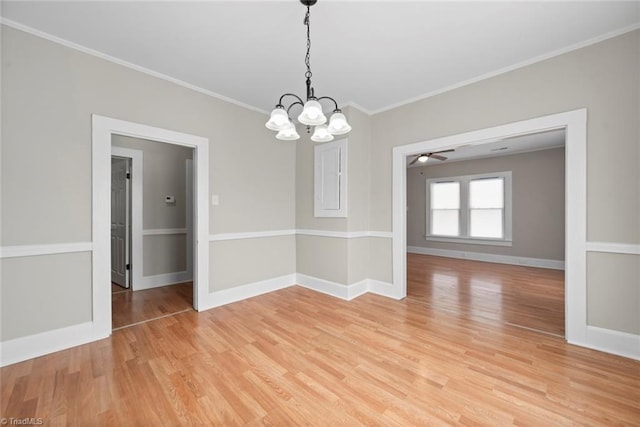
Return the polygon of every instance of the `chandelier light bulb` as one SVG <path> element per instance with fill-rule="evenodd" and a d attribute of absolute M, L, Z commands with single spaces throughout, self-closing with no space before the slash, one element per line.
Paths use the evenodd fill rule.
<path fill-rule="evenodd" d="M 313 126 L 324 124 L 326 122 L 326 118 L 322 112 L 322 108 L 319 102 L 313 99 L 306 102 L 303 109 L 302 113 L 298 117 L 298 121 L 303 124 Z"/>
<path fill-rule="evenodd" d="M 335 112 L 331 117 L 329 123 L 328 130 L 331 134 L 336 135 L 340 135 L 348 133 L 351 129 L 351 126 L 347 122 L 346 117 L 340 112 Z"/>
<path fill-rule="evenodd" d="M 287 140 L 287 141 L 300 139 L 300 137 L 296 130 L 295 126 L 291 120 L 288 120 L 284 128 L 277 133 L 276 138 L 280 140 Z"/>
<path fill-rule="evenodd" d="M 281 107 L 276 107 L 271 113 L 270 118 L 265 125 L 268 129 L 276 131 L 280 131 L 287 127 L 289 122 L 289 118 L 287 112 Z"/>
<path fill-rule="evenodd" d="M 311 136 L 311 140 L 315 142 L 327 142 L 331 141 L 335 138 L 334 137 L 328 130 L 328 126 L 323 124 L 315 127 L 313 135 Z"/>

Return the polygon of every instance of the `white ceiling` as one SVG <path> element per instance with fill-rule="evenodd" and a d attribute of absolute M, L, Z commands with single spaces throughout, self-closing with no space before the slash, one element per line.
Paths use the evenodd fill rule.
<path fill-rule="evenodd" d="M 640 1 L 502 2 L 365 1 L 340 1 L 320 0 L 311 10 L 311 62 L 316 96 L 332 96 L 342 105 L 352 103 L 372 113 L 575 47 L 589 41 L 640 26 Z M 304 96 L 305 28 L 302 23 L 305 9 L 298 1 L 263 1 L 133 2 L 126 1 L 42 2 L 2 0 L 1 13 L 6 23 L 35 29 L 265 111 L 271 110 L 283 92 L 293 92 Z"/>
<path fill-rule="evenodd" d="M 456 147 L 454 147 L 455 151 L 441 154 L 443 156 L 447 157 L 447 163 L 465 160 L 504 156 L 522 153 L 549 149 L 561 147 L 565 145 L 565 129 L 554 130 L 523 135 L 498 140 L 489 142 L 480 141 L 476 144 L 472 144 Z M 407 167 L 422 167 L 438 165 L 444 162 L 436 159 L 430 159 L 424 163 L 417 162 L 410 166 L 409 163 L 414 160 L 416 156 L 408 156 L 407 161 Z"/>

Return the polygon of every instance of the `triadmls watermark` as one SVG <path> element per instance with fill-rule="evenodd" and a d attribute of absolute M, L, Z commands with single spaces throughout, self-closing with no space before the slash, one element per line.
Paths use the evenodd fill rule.
<path fill-rule="evenodd" d="M 0 425 L 44 425 L 44 418 L 38 417 L 30 417 L 18 418 L 11 417 L 7 418 L 0 418 Z"/>

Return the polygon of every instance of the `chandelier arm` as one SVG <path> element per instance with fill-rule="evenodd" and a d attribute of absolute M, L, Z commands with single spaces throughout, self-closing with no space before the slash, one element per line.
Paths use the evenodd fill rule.
<path fill-rule="evenodd" d="M 324 96 L 319 98 L 318 97 L 318 101 L 325 99 L 331 100 L 334 104 L 335 108 L 333 111 L 334 112 L 341 112 L 341 110 L 338 105 L 336 101 L 332 98 L 328 96 Z"/>
<path fill-rule="evenodd" d="M 295 105 L 302 105 L 300 106 L 304 107 L 304 105 L 302 101 L 302 99 L 291 104 L 287 109 L 287 115 L 289 115 L 289 112 L 291 108 Z"/>
<path fill-rule="evenodd" d="M 302 99 L 298 96 L 294 94 L 290 93 L 284 93 L 280 98 L 278 104 L 278 106 L 282 106 L 280 107 L 284 108 L 284 106 L 282 103 L 283 99 L 287 96 L 291 96 L 297 99 L 298 102 L 303 103 Z"/>

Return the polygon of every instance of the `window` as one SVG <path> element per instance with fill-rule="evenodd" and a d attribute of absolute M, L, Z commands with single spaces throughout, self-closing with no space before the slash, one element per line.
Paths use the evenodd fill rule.
<path fill-rule="evenodd" d="M 466 243 L 489 244 L 511 246 L 511 172 L 501 172 L 489 174 L 461 176 L 444 178 L 427 179 L 427 240 Z"/>
<path fill-rule="evenodd" d="M 498 178 L 482 178 L 469 181 L 469 234 L 471 237 L 504 238 L 504 178 L 500 177 Z"/>
<path fill-rule="evenodd" d="M 431 215 L 432 233 L 437 235 L 450 236 L 459 236 L 460 230 L 459 224 L 460 214 L 460 182 L 436 182 L 431 184 Z"/>

